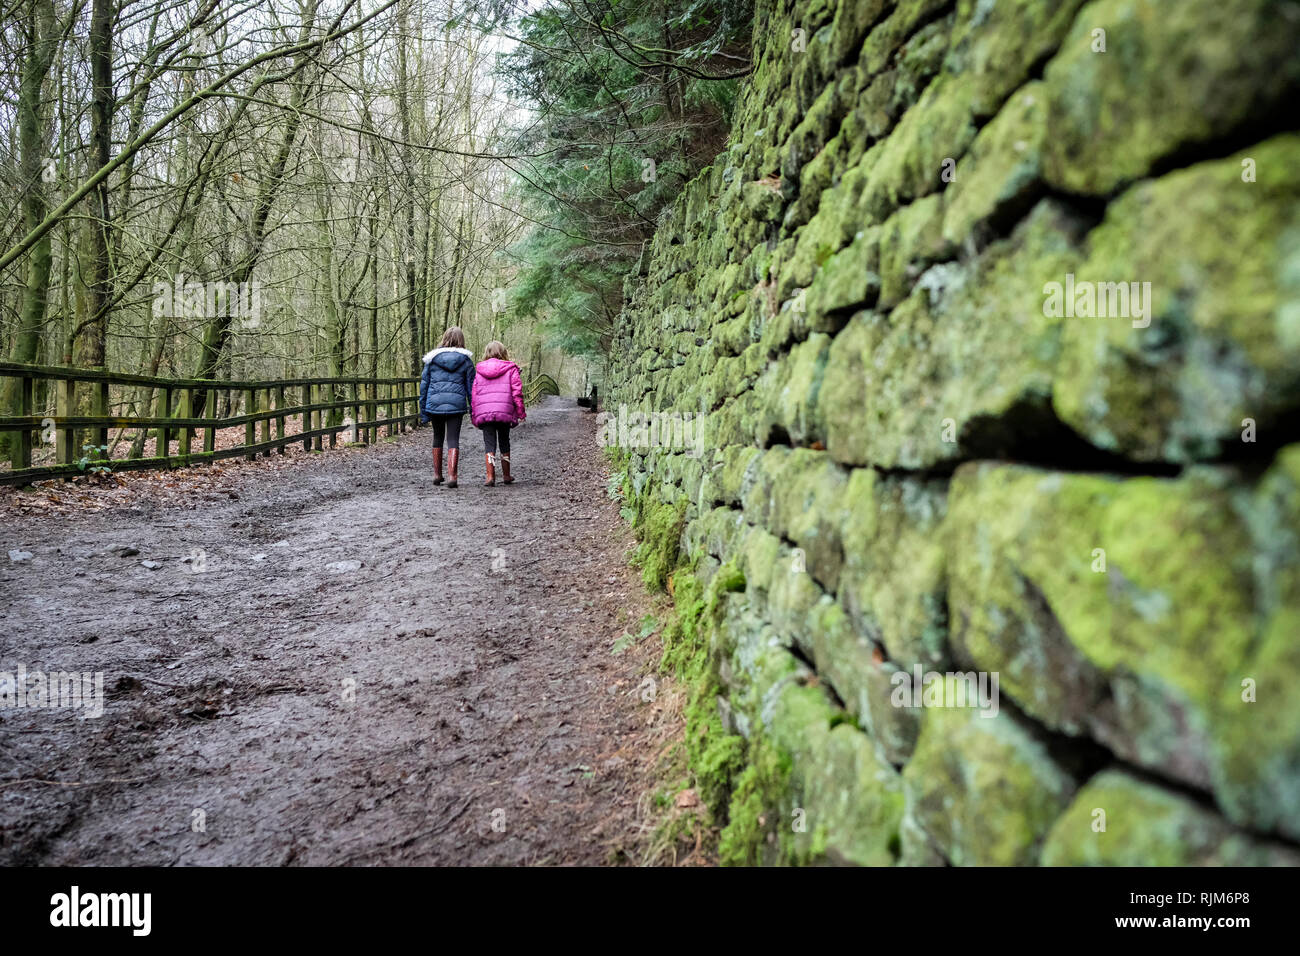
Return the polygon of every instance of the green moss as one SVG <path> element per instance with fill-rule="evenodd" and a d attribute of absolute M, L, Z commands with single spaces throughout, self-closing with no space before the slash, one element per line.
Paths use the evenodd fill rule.
<path fill-rule="evenodd" d="M 1008 434 L 1022 439 L 1045 413 L 1055 359 L 1059 353 L 1061 319 L 1043 316 L 1042 275 L 1065 275 L 1076 261 L 1074 217 L 1056 202 L 1042 201 L 1008 239 L 991 245 L 971 267 L 955 263 L 934 266 L 908 298 L 888 314 L 858 313 L 831 343 L 816 412 L 826 431 L 826 447 L 837 460 L 848 464 L 917 469 L 971 453 L 991 454 Z M 967 424 L 995 421 L 1003 433 L 971 431 Z M 979 438 L 980 448 L 964 449 L 962 443 L 969 434 Z"/>
<path fill-rule="evenodd" d="M 790 757 L 792 769 L 781 826 L 790 832 L 795 862 L 853 863 L 859 865 L 887 865 L 895 862 L 894 851 L 904 805 L 901 781 L 896 771 L 882 760 L 869 738 L 837 715 L 842 713 L 820 686 L 785 681 L 768 691 L 763 733 L 767 745 Z"/>
<path fill-rule="evenodd" d="M 1221 818 L 1182 795 L 1138 779 L 1120 770 L 1105 771 L 1089 781 L 1054 825 L 1043 848 L 1042 863 L 1048 866 L 1077 865 L 1136 866 L 1243 866 L 1300 865 L 1300 854 L 1278 845 L 1270 845 L 1234 829 Z"/>
<path fill-rule="evenodd" d="M 1300 136 L 1289 134 L 1260 143 L 1230 158 L 1200 164 L 1136 186 L 1110 205 L 1105 221 L 1088 235 L 1090 254 L 1077 270 L 1079 281 L 1147 282 L 1149 327 L 1136 329 L 1126 317 L 1076 318 L 1065 323 L 1063 356 L 1055 375 L 1052 400 L 1061 418 L 1098 445 L 1144 461 L 1194 461 L 1241 447 L 1242 419 L 1251 417 L 1261 430 L 1274 427 L 1287 417 L 1300 399 L 1300 317 L 1295 306 L 1300 285 L 1300 187 L 1292 172 L 1300 162 Z M 1255 162 L 1256 182 L 1242 182 L 1244 159 Z"/>
<path fill-rule="evenodd" d="M 804 288 L 811 284 L 816 273 L 830 258 L 836 252 L 853 239 L 863 226 L 853 217 L 853 210 L 879 148 L 873 148 L 854 166 L 845 172 L 840 182 L 822 193 L 817 213 L 798 231 L 793 253 L 783 260 L 780 282 L 781 289 L 787 293 L 796 288 Z"/>
<path fill-rule="evenodd" d="M 830 41 L 831 53 L 836 61 L 843 61 L 859 49 L 869 28 L 875 24 L 890 5 L 886 0 L 857 0 L 855 2 L 842 5 L 833 23 Z"/>
<path fill-rule="evenodd" d="M 779 188 L 763 181 L 745 182 L 742 191 L 744 209 L 750 222 L 759 222 L 773 221 L 779 217 L 783 204 Z"/>
<path fill-rule="evenodd" d="M 746 589 L 746 579 L 742 570 L 733 564 L 723 565 L 715 577 L 716 585 L 713 593 L 717 595 L 740 592 Z"/>
<path fill-rule="evenodd" d="M 942 236 L 943 206 L 940 195 L 930 195 L 906 206 L 890 217 L 879 229 L 879 254 L 880 292 L 876 307 L 882 309 L 892 307 L 908 295 L 916 280 L 929 265 L 950 257 L 955 247 Z"/>
<path fill-rule="evenodd" d="M 1216 794 L 1232 820 L 1265 831 L 1275 829 L 1295 839 L 1300 838 L 1300 707 L 1300 587 L 1300 445 L 1291 445 L 1282 450 L 1254 493 L 1247 515 L 1253 548 L 1250 558 L 1255 571 L 1258 638 L 1249 651 L 1226 675 L 1220 686 L 1215 731 L 1214 781 Z"/>
<path fill-rule="evenodd" d="M 1075 15 L 1085 0 L 1057 0 L 1049 4 L 1038 0 L 1000 0 L 996 4 L 981 0 L 960 0 L 948 53 L 944 65 L 946 71 L 958 75 L 976 91 L 972 106 L 976 117 L 991 117 L 999 108 L 1008 94 L 1026 80 L 1032 68 L 1057 50 L 1076 19 Z M 1089 17 L 1082 20 L 1088 23 L 1101 22 Z"/>
<path fill-rule="evenodd" d="M 868 75 L 873 75 L 882 69 L 921 21 L 944 6 L 947 0 L 905 0 L 894 5 L 893 11 L 870 32 L 862 46 L 859 63 Z"/>
<path fill-rule="evenodd" d="M 945 535 L 950 562 L 950 611 L 963 627 L 953 635 L 960 654 L 982 669 L 1000 672 L 1002 692 L 1052 729 L 1094 737 L 1128 760 L 1213 791 L 1236 821 L 1295 834 L 1300 792 L 1297 788 L 1296 693 L 1300 664 L 1294 640 L 1300 591 L 1293 569 L 1300 555 L 1295 528 L 1300 525 L 1299 454 L 1284 454 L 1253 495 L 1239 489 L 1240 475 L 1230 468 L 1194 468 L 1178 479 L 1135 478 L 1123 480 L 1001 466 L 963 467 L 954 480 Z M 1257 691 L 1254 701 L 1244 699 L 1243 681 L 1249 679 Z"/>
<path fill-rule="evenodd" d="M 829 727 L 833 729 L 838 726 L 845 725 L 857 730 L 862 730 L 858 723 L 857 719 L 851 714 L 845 711 L 838 711 L 832 714 L 829 723 Z"/>
<path fill-rule="evenodd" d="M 1045 91 L 1041 82 L 1032 82 L 1019 89 L 1004 108 L 979 133 L 967 154 L 955 167 L 953 180 L 946 189 L 943 235 L 950 242 L 959 243 L 982 230 L 996 217 L 1016 215 L 1041 187 L 1041 153 L 1046 134 Z"/>
<path fill-rule="evenodd" d="M 662 636 L 663 654 L 660 664 L 661 669 L 681 679 L 687 678 L 702 648 L 700 620 L 705 608 L 705 603 L 700 582 L 692 573 L 682 570 L 673 576 L 673 592 L 675 611 Z"/>
<path fill-rule="evenodd" d="M 948 556 L 940 533 L 946 512 L 947 485 L 945 481 L 878 476 L 870 470 L 853 470 L 848 481 L 841 541 L 845 561 L 838 592 L 844 605 L 861 630 L 877 636 L 891 662 L 908 669 L 918 663 L 930 668 L 944 664 L 947 658 L 948 622 L 946 599 Z"/>
<path fill-rule="evenodd" d="M 844 494 L 848 479 L 848 473 L 829 458 L 825 452 L 802 448 L 788 452 L 774 447 L 765 454 L 744 499 L 746 514 L 750 521 L 766 527 L 804 549 L 805 569 L 832 592 L 837 588 L 843 557 L 840 535 L 847 519 Z"/>
<path fill-rule="evenodd" d="M 828 259 L 822 259 L 817 263 L 820 269 L 807 293 L 807 307 L 816 317 L 837 311 L 873 305 L 880 288 L 878 245 L 879 239 L 878 230 L 870 229 L 858 234 L 849 245 Z"/>
<path fill-rule="evenodd" d="M 1078 18 L 1045 72 L 1052 126 L 1045 148 L 1045 172 L 1048 182 L 1066 192 L 1105 195 L 1148 174 L 1160 160 L 1194 144 L 1230 140 L 1233 132 L 1251 121 L 1285 107 L 1300 80 L 1300 58 L 1295 57 L 1295 30 L 1281 29 L 1274 0 L 1243 0 L 1229 5 L 1216 0 L 1181 0 L 1156 12 L 1152 3 L 1129 0 L 1097 0 Z M 1106 53 L 1093 52 L 1093 29 L 1106 29 Z M 1251 50 L 1248 63 L 1241 62 L 1241 50 Z"/>
<path fill-rule="evenodd" d="M 886 139 L 873 163 L 857 209 L 858 223 L 870 225 L 882 222 L 903 205 L 942 188 L 942 172 L 945 159 L 959 158 L 974 139 L 976 130 L 972 114 L 972 101 L 977 92 L 963 79 L 941 74 L 927 88 L 914 106 L 903 115 L 893 133 Z"/>
<path fill-rule="evenodd" d="M 641 542 L 634 559 L 642 568 L 642 577 L 646 587 L 652 591 L 664 590 L 669 575 L 677 564 L 688 502 L 683 498 L 672 505 L 660 503 L 651 494 L 643 494 L 638 500 L 637 517 L 634 528 Z"/>
<path fill-rule="evenodd" d="M 807 444 L 824 439 L 824 431 L 818 411 L 817 398 L 823 384 L 830 338 L 822 333 L 815 333 L 791 350 L 789 354 L 769 368 L 758 390 L 767 399 L 761 405 L 758 420 L 759 444 L 766 444 L 768 438 L 780 429 L 792 444 Z"/>
<path fill-rule="evenodd" d="M 711 649 L 710 637 L 720 617 L 725 596 L 745 589 L 744 576 L 735 565 L 723 565 L 705 587 L 691 570 L 683 569 L 673 575 L 672 584 L 675 612 L 663 635 L 664 650 L 660 665 L 661 669 L 672 674 L 686 686 L 688 695 L 684 711 L 685 723 L 684 748 L 694 787 L 714 819 L 722 819 L 734 779 L 744 765 L 745 744 L 742 738 L 723 727 L 717 701 L 722 691 Z"/>
<path fill-rule="evenodd" d="M 926 709 L 916 751 L 902 773 L 909 816 L 953 865 L 1031 865 L 1037 862 L 1039 849 L 1051 826 L 1070 801 L 1076 788 L 1073 778 L 1052 760 L 1043 741 L 1004 708 L 991 718 L 983 711 L 970 708 Z"/>
<path fill-rule="evenodd" d="M 728 809 L 727 824 L 721 833 L 719 841 L 719 861 L 722 865 L 739 866 L 754 866 L 789 860 L 794 854 L 792 831 L 786 826 L 781 804 L 788 792 L 791 769 L 791 760 L 759 739 L 752 742 L 749 761 L 738 777 Z"/>
<path fill-rule="evenodd" d="M 700 682 L 693 688 L 685 713 L 685 742 L 688 761 L 698 794 L 715 819 L 721 819 L 735 779 L 745 765 L 745 742 L 740 736 L 727 732 L 722 726 L 717 704 L 718 686 L 711 682 Z"/>
<path fill-rule="evenodd" d="M 834 85 L 824 88 L 791 135 L 782 169 L 782 175 L 788 179 L 797 179 L 805 163 L 818 154 L 834 134 L 843 110 L 843 104 Z M 816 178 L 805 183 L 810 188 L 819 191 L 829 180 L 829 171 L 825 172 L 820 186 Z"/>
<path fill-rule="evenodd" d="M 739 503 L 746 483 L 746 476 L 754 459 L 762 453 L 759 449 L 751 446 L 743 446 L 731 445 L 721 451 L 719 466 L 711 470 L 708 480 L 711 499 L 734 505 Z"/>

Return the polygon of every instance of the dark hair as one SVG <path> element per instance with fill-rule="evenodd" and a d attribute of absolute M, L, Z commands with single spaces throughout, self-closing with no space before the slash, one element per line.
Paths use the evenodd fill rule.
<path fill-rule="evenodd" d="M 465 348 L 465 340 L 463 330 L 458 326 L 452 326 L 446 330 L 441 340 L 439 348 Z"/>
<path fill-rule="evenodd" d="M 504 344 L 496 340 L 489 342 L 485 349 L 485 358 L 492 359 L 496 359 L 509 360 L 508 352 Z"/>

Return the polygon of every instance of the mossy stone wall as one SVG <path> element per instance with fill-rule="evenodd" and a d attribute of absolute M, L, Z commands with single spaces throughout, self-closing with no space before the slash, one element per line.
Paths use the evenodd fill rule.
<path fill-rule="evenodd" d="M 702 416 L 698 446 L 622 449 L 639 512 L 661 516 L 642 548 L 652 584 L 677 567 L 704 584 L 722 567 L 744 585 L 722 589 L 707 649 L 723 727 L 749 743 L 724 844 L 734 859 L 926 864 L 1223 864 L 1300 862 L 1300 315 L 1300 4 L 1278 0 L 762 0 L 755 22 L 755 71 L 742 97 L 730 146 L 666 211 L 620 316 L 608 409 Z M 999 674 L 999 708 L 895 706 L 896 676 L 922 672 Z M 1050 282 L 1149 288 L 1141 310 L 1096 318 L 1050 307 Z"/>

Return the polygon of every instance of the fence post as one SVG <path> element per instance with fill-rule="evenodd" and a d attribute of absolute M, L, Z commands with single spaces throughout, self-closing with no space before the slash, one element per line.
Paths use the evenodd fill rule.
<path fill-rule="evenodd" d="M 155 430 L 155 458 L 169 458 L 169 433 L 164 421 Z M 160 386 L 158 397 L 156 416 L 160 421 L 170 417 L 172 393 L 170 388 Z"/>
<path fill-rule="evenodd" d="M 272 392 L 271 388 L 261 389 L 262 401 L 258 410 L 269 413 L 272 407 Z M 261 438 L 263 444 L 269 443 L 271 439 L 272 420 L 269 415 L 262 420 Z M 262 456 L 269 458 L 272 452 L 269 447 L 262 452 Z"/>
<path fill-rule="evenodd" d="M 164 452 L 164 456 L 170 458 L 170 443 L 177 438 L 177 429 L 168 426 L 165 430 L 165 439 L 163 444 Z M 165 389 L 167 413 L 165 417 L 170 419 L 175 417 L 174 390 L 170 388 Z"/>
<path fill-rule="evenodd" d="M 92 415 L 99 417 L 107 417 L 109 413 L 109 383 L 105 381 L 91 383 L 92 395 Z M 93 443 L 97 446 L 106 446 L 108 442 L 109 429 L 107 425 L 94 426 L 93 433 Z M 98 371 L 107 372 L 106 367 L 100 367 Z"/>
<path fill-rule="evenodd" d="M 365 392 L 367 405 L 368 437 L 368 443 L 374 444 L 378 442 L 380 437 L 380 418 L 379 385 L 372 380 L 366 384 Z"/>
<path fill-rule="evenodd" d="M 204 418 L 210 422 L 205 429 L 204 440 L 204 453 L 211 453 L 215 451 L 215 441 L 216 423 L 218 419 L 218 413 L 217 404 L 218 394 L 216 389 L 205 389 Z"/>
<path fill-rule="evenodd" d="M 56 425 L 56 458 L 58 464 L 71 464 L 74 460 L 73 447 L 75 440 L 75 429 L 64 425 Z M 71 416 L 75 398 L 75 383 L 70 380 L 59 380 L 56 384 L 56 417 L 61 419 Z"/>
<path fill-rule="evenodd" d="M 31 428 L 22 428 L 14 432 L 13 441 L 9 448 L 9 459 L 16 472 L 20 468 L 31 468 Z M 24 418 L 32 414 L 31 408 L 35 405 L 35 394 L 34 381 L 24 375 L 18 382 L 18 407 L 16 411 Z"/>
<path fill-rule="evenodd" d="M 326 393 L 326 387 L 319 384 L 312 385 L 313 393 L 313 404 L 321 404 Z M 325 415 L 324 410 L 318 409 L 313 413 L 314 421 L 314 430 L 323 428 L 325 423 Z M 315 451 L 323 451 L 323 436 L 318 434 L 313 437 L 311 448 Z"/>
<path fill-rule="evenodd" d="M 157 419 L 165 419 L 172 401 L 172 393 L 167 389 L 159 387 L 159 392 L 153 413 Z M 166 425 L 161 425 L 153 430 L 153 458 L 166 458 Z"/>
<path fill-rule="evenodd" d="M 352 417 L 354 422 L 352 434 L 349 439 L 351 443 L 361 442 L 361 424 L 360 407 L 358 399 L 358 383 L 354 380 L 349 383 L 349 399 L 351 402 Z"/>
<path fill-rule="evenodd" d="M 312 440 L 309 434 L 315 425 L 315 412 L 310 408 L 315 404 L 316 394 L 316 387 L 310 383 L 303 386 L 304 404 L 309 408 L 304 413 L 303 433 L 304 437 L 304 449 L 308 451 L 312 450 Z"/>
<path fill-rule="evenodd" d="M 11 455 L 11 461 L 15 470 L 32 467 L 32 433 L 30 428 L 22 428 L 14 437 Z M 34 381 L 31 377 L 25 376 L 20 379 L 18 415 L 28 417 L 34 415 Z"/>
<path fill-rule="evenodd" d="M 377 443 L 379 436 L 377 394 L 377 384 L 372 380 L 366 384 L 367 406 L 367 412 L 369 443 Z"/>
<path fill-rule="evenodd" d="M 332 382 L 322 386 L 322 401 L 332 404 L 337 398 L 337 386 Z M 322 412 L 321 427 L 330 427 L 334 424 L 333 419 L 336 410 L 331 408 Z M 330 449 L 336 447 L 337 431 L 330 431 L 327 437 Z"/>
<path fill-rule="evenodd" d="M 187 422 L 181 426 L 179 435 L 180 443 L 178 451 L 182 465 L 188 465 L 194 433 L 194 427 Z M 193 398 L 194 394 L 192 389 L 187 388 L 181 390 L 179 410 L 179 417 L 186 419 L 191 418 L 193 413 Z"/>
<path fill-rule="evenodd" d="M 247 419 L 245 423 L 245 458 L 249 461 L 255 460 L 256 456 L 255 452 L 249 451 L 256 442 L 256 423 L 249 417 L 256 412 L 256 389 L 245 389 L 245 405 L 244 412 Z"/>
<path fill-rule="evenodd" d="M 311 446 L 310 439 L 306 437 L 309 430 L 310 422 L 310 412 L 305 410 L 301 413 L 302 421 L 301 433 L 303 436 L 303 446 L 305 451 L 310 451 Z M 298 396 L 301 405 L 305 408 L 311 404 L 312 388 L 308 385 L 300 385 L 298 388 Z"/>
<path fill-rule="evenodd" d="M 283 441 L 285 437 L 286 420 L 284 414 L 279 414 L 276 420 L 276 438 L 279 443 L 276 451 L 281 455 L 286 455 L 286 450 Z M 282 385 L 276 387 L 275 402 L 275 406 L 277 410 L 282 412 L 285 406 L 286 394 L 286 389 Z"/>

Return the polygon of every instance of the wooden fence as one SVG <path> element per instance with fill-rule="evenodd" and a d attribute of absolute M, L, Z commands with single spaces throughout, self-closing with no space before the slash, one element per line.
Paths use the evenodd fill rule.
<path fill-rule="evenodd" d="M 335 447 L 339 433 L 349 431 L 365 445 L 377 441 L 382 427 L 390 437 L 418 423 L 418 378 L 315 378 L 262 381 L 187 380 L 114 373 L 103 370 L 0 362 L 0 382 L 17 379 L 18 415 L 0 416 L 0 432 L 11 432 L 11 471 L 0 471 L 0 484 L 23 484 L 84 473 L 82 465 L 108 467 L 114 471 L 171 468 L 235 457 L 252 460 L 300 441 L 306 450 L 322 450 L 326 439 Z M 113 428 L 153 431 L 159 453 L 149 458 L 95 459 L 82 454 L 81 434 L 95 447 L 109 445 L 108 431 Z M 111 386 L 151 388 L 160 392 L 162 416 L 146 417 L 112 414 L 114 405 L 130 405 L 130 400 L 110 401 Z M 559 387 L 553 377 L 544 373 L 530 379 L 524 386 L 525 403 L 531 406 L 544 395 L 559 395 Z M 35 381 L 44 379 L 54 384 L 55 414 L 46 416 L 35 408 Z M 244 443 L 227 449 L 215 449 L 216 430 L 243 425 Z M 216 417 L 218 396 L 243 395 L 244 414 Z M 32 467 L 32 452 L 39 441 L 55 444 L 56 465 Z M 72 415 L 77 383 L 88 384 L 92 415 Z M 341 410 L 351 423 L 326 424 L 325 412 Z M 300 433 L 286 436 L 286 419 L 301 415 Z M 346 400 L 327 400 L 330 392 L 347 391 Z M 200 392 L 204 395 L 202 416 L 193 415 Z M 193 450 L 201 431 L 202 451 Z M 178 454 L 171 454 L 171 442 L 178 442 Z"/>
<path fill-rule="evenodd" d="M 312 378 L 259 381 L 186 380 L 114 373 L 103 370 L 0 363 L 0 381 L 18 379 L 16 415 L 0 417 L 0 432 L 12 432 L 12 471 L 0 471 L 0 484 L 19 484 L 82 473 L 82 451 L 78 436 L 84 432 L 91 446 L 105 446 L 110 428 L 154 430 L 158 454 L 153 457 L 91 461 L 116 471 L 177 467 L 241 456 L 251 460 L 301 440 L 305 450 L 322 450 L 325 438 L 334 447 L 339 433 L 354 430 L 359 442 L 376 442 L 381 427 L 393 435 L 418 422 L 418 378 Z M 162 416 L 146 417 L 113 415 L 113 405 L 129 405 L 128 400 L 110 403 L 111 386 L 152 388 L 160 391 Z M 55 391 L 55 413 L 47 416 L 35 407 L 35 381 L 51 380 Z M 243 393 L 244 414 L 216 418 L 217 397 L 222 394 Z M 57 465 L 32 467 L 33 439 L 55 443 Z M 244 443 L 230 449 L 215 448 L 216 430 L 243 425 Z M 78 382 L 89 386 L 91 415 L 71 415 Z M 326 424 L 326 413 L 337 410 L 350 414 L 353 424 Z M 285 435 L 286 419 L 301 415 L 301 433 Z M 194 416 L 202 392 L 203 415 Z M 203 451 L 193 450 L 200 431 Z M 178 454 L 170 454 L 172 441 L 178 441 Z M 331 397 L 341 391 L 347 395 L 343 401 Z"/>

